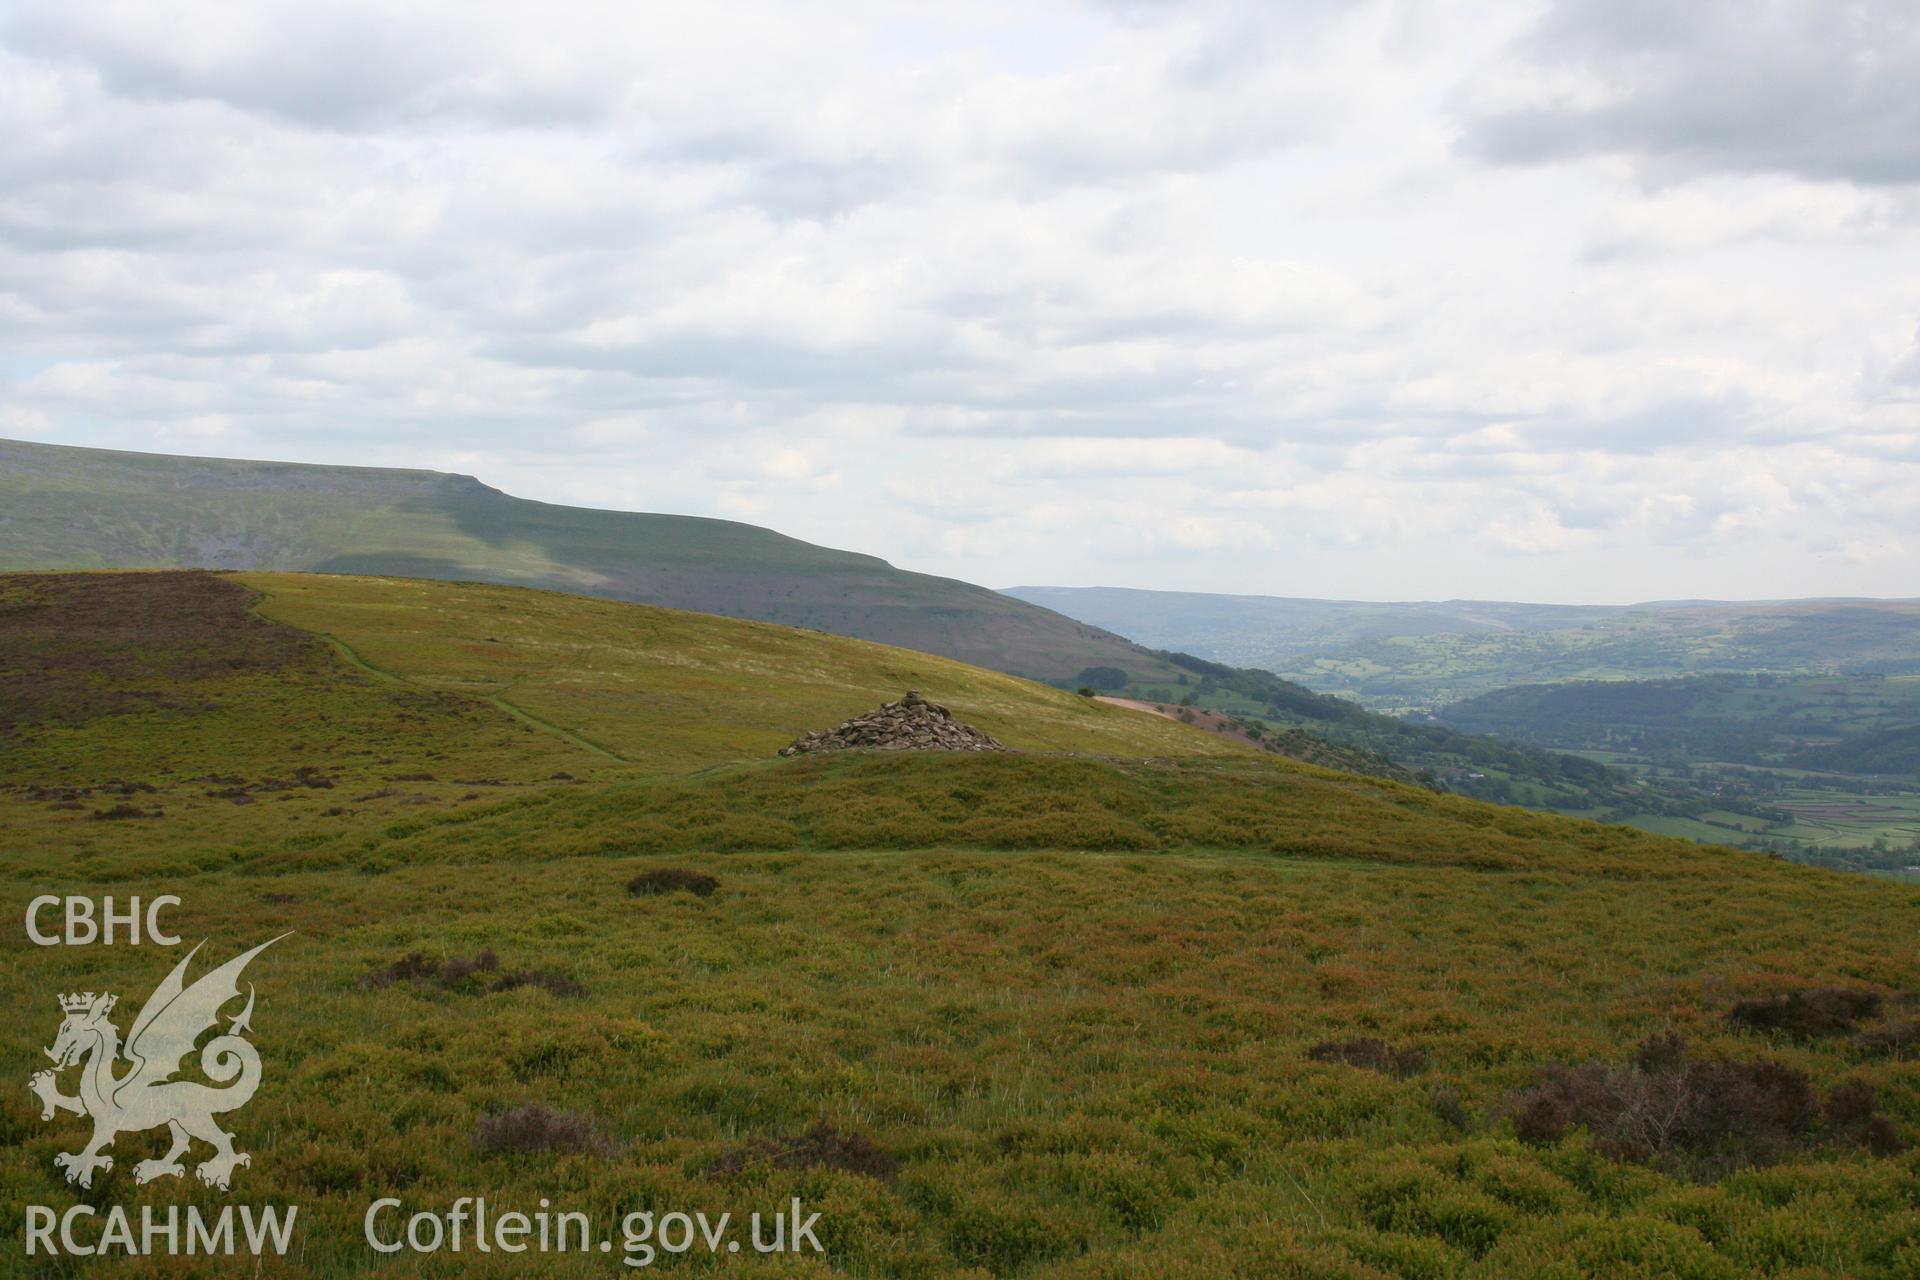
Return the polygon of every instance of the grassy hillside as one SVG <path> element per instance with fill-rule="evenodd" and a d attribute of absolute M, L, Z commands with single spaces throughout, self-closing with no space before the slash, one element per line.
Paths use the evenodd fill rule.
<path fill-rule="evenodd" d="M 1468 601 L 1375 603 L 1088 588 L 1019 587 L 1007 592 L 1155 647 L 1185 651 L 1220 662 L 1264 668 L 1321 691 L 1342 694 L 1381 710 L 1426 710 L 1510 685 L 1585 680 L 1643 679 L 1720 672 L 1920 674 L 1920 600 L 1837 600 L 1733 603 L 1682 602 L 1613 607 L 1580 607 Z"/>
<path fill-rule="evenodd" d="M 763 624 L 510 587 L 342 576 L 161 572 L 129 574 L 0 575 L 0 721 L 12 770 L 43 788 L 96 787 L 86 798 L 57 795 L 22 817 L 46 838 L 82 852 L 144 839 L 143 824 L 96 821 L 94 813 L 118 803 L 159 810 L 183 838 L 251 830 L 261 803 L 308 823 L 315 835 L 364 823 L 560 783 L 681 772 L 726 762 L 765 759 L 806 730 L 827 727 L 913 686 L 1017 749 L 1138 756 L 1251 754 L 1211 734 L 934 656 Z"/>
<path fill-rule="evenodd" d="M 797 1196 L 819 1214 L 824 1258 L 658 1257 L 663 1269 L 706 1274 L 1077 1278 L 1901 1275 L 1920 1267 L 1920 1011 L 1911 936 L 1920 890 L 1238 753 L 1183 726 L 855 642 L 502 588 L 250 575 L 152 574 L 0 578 L 0 867 L 16 902 L 37 893 L 179 893 L 172 924 L 216 961 L 295 929 L 249 969 L 264 1084 L 227 1123 L 252 1158 L 227 1197 L 182 1179 L 135 1187 L 130 1172 L 160 1141 L 126 1134 L 91 1192 L 64 1183 L 52 1159 L 83 1142 L 78 1117 L 44 1121 L 26 1089 L 0 1091 L 0 1185 L 10 1204 L 299 1204 L 297 1249 L 262 1272 L 295 1277 L 609 1275 L 627 1250 L 619 1222 L 633 1212 L 767 1213 Z M 40 948 L 0 931 L 1 1068 L 19 1080 L 45 1065 L 63 990 L 113 991 L 139 1002 L 177 957 L 150 947 Z M 612 1255 L 372 1255 L 359 1224 L 376 1197 L 439 1212 L 474 1193 L 503 1209 L 588 1212 Z M 768 758 L 785 725 L 867 704 L 909 663 L 924 687 L 1025 752 Z M 91 1260 L 74 1274 L 179 1275 L 166 1260 Z M 20 1212 L 0 1216 L 0 1257 L 23 1274 Z"/>
<path fill-rule="evenodd" d="M 571 508 L 517 499 L 466 476 L 430 472 L 189 458 L 0 441 L 0 569 L 191 567 L 400 575 L 536 586 L 823 630 L 953 657 L 976 665 L 1051 680 L 1069 680 L 1086 667 L 1105 665 L 1145 674 L 1166 669 L 1137 647 L 1097 628 L 966 583 L 898 570 L 875 557 L 815 546 L 765 529 L 722 520 Z"/>
<path fill-rule="evenodd" d="M 0 579 L 0 869 L 17 893 L 181 894 L 172 925 L 218 960 L 292 928 L 249 972 L 265 1083 L 228 1124 L 252 1158 L 230 1200 L 301 1205 L 295 1254 L 264 1269 L 285 1276 L 595 1276 L 619 1265 L 626 1214 L 770 1212 L 798 1195 L 820 1218 L 824 1258 L 654 1257 L 669 1270 L 872 1276 L 1684 1276 L 1903 1275 L 1920 1263 L 1912 920 L 1920 891 L 1237 753 L 1211 735 L 912 654 L 761 626 L 497 587 L 286 576 L 111 574 Z M 504 1209 L 584 1210 L 614 1254 L 377 1256 L 361 1243 L 361 1219 L 376 1196 L 441 1213 L 473 1193 Z M 90 1193 L 62 1182 L 53 1155 L 82 1146 L 79 1118 L 44 1123 L 25 1089 L 0 1093 L 0 1186 L 13 1203 L 225 1204 L 191 1179 L 131 1184 L 156 1137 L 126 1135 Z M 994 756 L 767 756 L 783 734 L 896 690 L 902 673 L 1026 751 Z M 25 1073 L 55 1029 L 61 989 L 146 994 L 175 957 L 149 948 L 39 948 L 0 934 L 0 1049 Z M 165 1260 L 107 1259 L 85 1274 L 177 1274 Z M 0 1255 L 21 1260 L 21 1214 L 7 1213 Z"/>

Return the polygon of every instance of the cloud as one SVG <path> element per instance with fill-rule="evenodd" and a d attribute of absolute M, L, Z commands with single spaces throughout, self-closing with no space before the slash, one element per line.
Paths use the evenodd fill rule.
<path fill-rule="evenodd" d="M 1467 95 L 1461 144 L 1472 154 L 1500 163 L 1531 164 L 1598 154 L 1626 155 L 1655 179 L 1719 173 L 1775 173 L 1873 186 L 1920 183 L 1920 99 L 1912 89 L 1913 69 L 1920 64 L 1920 11 L 1905 0 L 1780 0 L 1760 6 L 1735 0 L 1552 0 L 1541 19 Z"/>
<path fill-rule="evenodd" d="M 1855 4 L 1823 31 L 1792 4 L 1739 23 L 1733 8 L 1312 0 L 912 5 L 856 0 L 827 16 L 766 0 L 708 4 L 173 7 L 19 0 L 1 19 L 0 434 L 112 447 L 479 470 L 490 483 L 542 500 L 732 516 L 974 581 L 1045 580 L 1330 595 L 1690 596 L 1785 591 L 1896 591 L 1919 542 L 1920 366 L 1910 274 L 1920 190 L 1892 179 L 1900 113 L 1881 70 L 1909 46 L 1899 10 Z M 1807 109 L 1789 121 L 1767 103 L 1781 85 Z"/>

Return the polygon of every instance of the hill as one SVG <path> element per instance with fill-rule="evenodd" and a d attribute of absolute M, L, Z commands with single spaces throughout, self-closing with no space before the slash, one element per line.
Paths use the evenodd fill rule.
<path fill-rule="evenodd" d="M 0 570 L 187 567 L 391 575 L 535 586 L 809 628 L 940 654 L 976 665 L 1046 680 L 1071 681 L 1084 667 L 1113 666 L 1143 675 L 1166 670 L 1142 649 L 1094 627 L 970 584 L 896 569 L 877 557 L 819 547 L 755 526 L 714 519 L 572 508 L 515 498 L 468 476 L 422 471 L 224 460 L 97 450 L 0 440 Z"/>
<path fill-rule="evenodd" d="M 1263 668 L 1316 689 L 1352 697 L 1375 709 L 1425 711 L 1508 685 L 1588 680 L 1642 679 L 1721 672 L 1920 674 L 1920 600 L 1812 600 L 1769 602 L 1660 602 L 1627 606 L 1563 606 L 1471 601 L 1380 603 L 1091 588 L 1015 587 L 1006 594 L 1066 613 L 1153 647 L 1190 652 L 1217 662 Z"/>
<path fill-rule="evenodd" d="M 1521 685 L 1445 706 L 1439 718 L 1461 729 L 1562 749 L 1628 751 L 1675 762 L 1691 759 L 1756 765 L 1820 767 L 1898 743 L 1920 723 L 1920 677 L 1717 675 L 1646 681 L 1585 681 L 1554 685 Z M 1848 772 L 1912 772 L 1907 769 L 1853 769 Z"/>
<path fill-rule="evenodd" d="M 1186 673 L 1166 656 L 1045 609 L 957 581 L 901 572 L 872 557 L 820 548 L 755 526 L 686 517 L 583 510 L 515 499 L 468 477 L 429 472 L 184 458 L 0 442 L 0 566 L 267 568 L 529 585 L 804 627 L 894 644 L 1073 687 L 1095 673 L 1171 701 Z M 1284 717 L 1284 723 L 1254 729 L 1263 745 L 1281 753 L 1367 774 L 1425 770 L 1450 788 L 1487 798 L 1600 812 L 1626 783 L 1594 767 L 1481 743 L 1435 742 L 1445 731 L 1387 732 L 1389 722 L 1331 727 L 1338 716 Z M 1262 683 L 1262 697 L 1221 711 L 1260 714 L 1278 698 L 1314 703 L 1306 689 L 1277 692 L 1271 679 L 1247 674 Z M 876 697 L 900 692 L 871 686 Z"/>
<path fill-rule="evenodd" d="M 265 1269 L 292 1277 L 355 1277 L 380 1263 L 362 1240 L 367 1206 L 394 1196 L 408 1215 L 484 1191 L 491 1211 L 580 1210 L 611 1252 L 405 1255 L 407 1275 L 597 1275 L 622 1258 L 661 1263 L 658 1214 L 816 1211 L 824 1257 L 740 1260 L 743 1273 L 1032 1277 L 1675 1275 L 1702 1277 L 1899 1274 L 1920 1252 L 1912 938 L 1920 889 L 1329 772 L 1242 750 L 1181 725 L 913 654 L 779 628 L 488 586 L 172 572 L 0 578 L 0 861 L 20 894 L 179 894 L 170 924 L 215 962 L 294 929 L 248 969 L 263 1082 L 249 1105 L 222 1118 L 252 1162 L 235 1172 L 235 1201 L 301 1206 L 296 1252 Z M 44 1067 L 62 990 L 146 997 L 176 957 L 155 947 L 34 948 L 14 929 L 0 974 L 1 1049 L 18 1080 Z M 0 1182 L 19 1203 L 215 1204 L 197 1184 L 132 1181 L 164 1138 L 124 1133 L 88 1191 L 66 1183 L 53 1159 L 84 1144 L 85 1121 L 0 1092 Z M 1019 751 L 980 754 L 772 757 L 768 744 L 866 705 L 906 674 Z M 103 1269 L 169 1275 L 165 1261 L 106 1258 Z"/>

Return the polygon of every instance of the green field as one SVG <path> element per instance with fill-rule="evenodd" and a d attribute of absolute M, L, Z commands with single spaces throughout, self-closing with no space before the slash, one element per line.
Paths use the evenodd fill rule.
<path fill-rule="evenodd" d="M 803 1199 L 827 1252 L 799 1259 L 661 1255 L 657 1267 L 684 1274 L 1133 1278 L 1920 1275 L 1920 991 L 1913 982 L 1919 888 L 1301 766 L 1160 720 L 919 654 L 762 625 L 499 587 L 335 577 L 99 574 L 0 579 L 0 849 L 16 907 L 35 894 L 180 894 L 172 926 L 216 963 L 292 929 L 249 969 L 264 1084 L 226 1123 L 252 1158 L 227 1198 L 185 1177 L 135 1187 L 132 1166 L 162 1148 L 154 1135 L 124 1135 L 90 1190 L 67 1184 L 53 1162 L 85 1140 L 79 1118 L 45 1121 L 24 1087 L 0 1101 L 0 1181 L 10 1205 L 299 1204 L 296 1249 L 261 1275 L 621 1275 L 621 1254 L 375 1256 L 360 1241 L 361 1214 L 379 1196 L 437 1212 L 478 1193 L 500 1208 L 581 1210 L 605 1231 L 632 1212 L 753 1213 Z M 177 957 L 152 947 L 36 948 L 11 930 L 0 975 L 9 1069 L 24 1083 L 60 1024 L 60 991 L 118 991 L 131 1012 Z M 778 744 L 892 696 L 908 681 L 1018 749 L 985 755 L 873 753 L 774 759 Z M 179 1276 L 168 1259 L 25 1263 L 20 1212 L 10 1208 L 0 1241 L 4 1274 Z M 1832 990 L 1858 1005 L 1848 1018 L 1769 1031 L 1731 1017 L 1741 1002 Z M 632 894 L 635 875 L 677 868 L 714 877 L 712 893 Z M 1679 1106 L 1662 1127 L 1614 1104 L 1620 1097 Z M 255 1275 L 251 1259 L 193 1274 Z"/>

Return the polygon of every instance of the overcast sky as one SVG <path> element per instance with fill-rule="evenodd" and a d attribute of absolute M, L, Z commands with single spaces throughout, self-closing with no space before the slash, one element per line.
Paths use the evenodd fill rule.
<path fill-rule="evenodd" d="M 1920 11 L 1914 0 L 1377 0 L 679 4 L 48 3 L 0 6 L 0 436 L 113 448 L 463 470 L 520 496 L 603 507 L 726 516 L 985 584 L 1111 585 L 1380 599 L 1460 596 L 1561 601 L 1920 593 Z"/>

